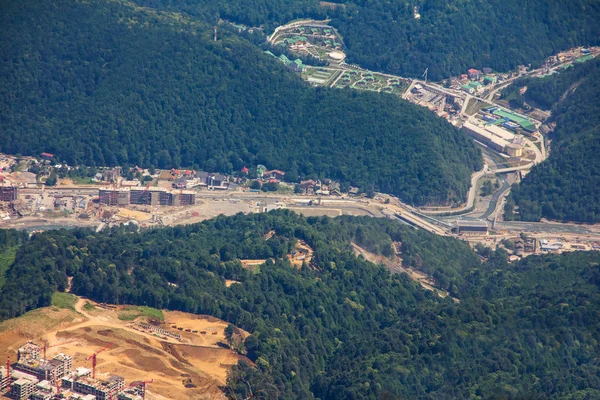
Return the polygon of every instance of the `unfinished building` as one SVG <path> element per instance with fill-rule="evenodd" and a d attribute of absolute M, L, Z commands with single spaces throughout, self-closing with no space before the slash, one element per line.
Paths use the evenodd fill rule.
<path fill-rule="evenodd" d="M 12 383 L 10 392 L 10 396 L 14 399 L 22 400 L 29 399 L 32 394 L 33 394 L 35 382 L 24 378 L 20 378 Z"/>
<path fill-rule="evenodd" d="M 81 378 L 73 382 L 73 391 L 83 394 L 90 394 L 96 397 L 97 400 L 108 400 L 124 389 L 124 378 L 116 375 L 112 375 L 106 380 L 98 380 L 88 377 L 90 376 Z"/>
<path fill-rule="evenodd" d="M 111 206 L 125 206 L 129 204 L 129 191 L 125 189 L 99 189 L 99 203 Z"/>
<path fill-rule="evenodd" d="M 10 202 L 16 200 L 18 196 L 18 188 L 15 186 L 0 186 L 0 201 Z"/>
<path fill-rule="evenodd" d="M 51 360 L 40 359 L 40 346 L 30 341 L 26 344 L 18 349 L 18 361 L 13 365 L 13 369 L 34 375 L 39 381 L 55 379 L 59 379 L 72 369 L 72 357 L 61 353 L 56 356 Z"/>

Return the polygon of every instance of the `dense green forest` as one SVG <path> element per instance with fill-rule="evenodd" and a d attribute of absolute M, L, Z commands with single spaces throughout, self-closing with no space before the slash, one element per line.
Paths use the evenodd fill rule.
<path fill-rule="evenodd" d="M 549 158 L 531 171 L 520 184 L 513 186 L 505 208 L 505 217 L 510 220 L 539 221 L 541 217 L 555 220 L 594 223 L 600 222 L 600 125 L 600 60 L 595 60 L 569 72 L 544 79 L 542 83 L 548 88 L 540 89 L 538 93 L 549 93 L 548 99 L 560 99 L 553 107 L 551 120 L 556 123 L 556 128 L 552 135 L 551 152 Z M 562 93 L 555 88 L 570 90 L 562 101 Z M 583 77 L 578 76 L 580 71 L 587 72 Z"/>
<path fill-rule="evenodd" d="M 592 0 L 534 0 L 525 2 L 514 0 L 469 1 L 453 0 L 429 0 L 391 1 L 355 0 L 351 1 L 335 0 L 320 8 L 315 0 L 233 0 L 214 2 L 190 0 L 133 0 L 137 3 L 167 10 L 181 11 L 216 21 L 218 16 L 252 25 L 264 25 L 267 31 L 271 31 L 277 26 L 299 17 L 324 19 L 330 17 L 332 25 L 339 29 L 347 46 L 348 62 L 358 64 L 366 68 L 419 78 L 428 67 L 430 79 L 439 80 L 465 72 L 469 68 L 490 67 L 499 71 L 508 71 L 520 64 L 540 63 L 545 57 L 574 46 L 598 44 L 600 36 L 600 3 Z M 420 17 L 415 19 L 415 7 Z M 338 3 L 338 7 L 331 7 L 331 3 Z"/>
<path fill-rule="evenodd" d="M 213 42 L 213 26 L 182 15 L 132 7 L 118 2 L 57 0 L 53 2 L 3 2 L 1 17 L 3 50 L 0 66 L 0 151 L 15 154 L 38 154 L 44 150 L 73 165 L 136 165 L 161 167 L 194 167 L 210 171 L 230 172 L 258 164 L 286 171 L 286 177 L 292 181 L 305 177 L 328 177 L 354 186 L 396 194 L 409 203 L 451 202 L 464 200 L 473 170 L 481 167 L 481 156 L 470 140 L 444 120 L 419 107 L 392 96 L 312 88 L 284 66 L 247 41 L 220 27 L 218 42 Z"/>
<path fill-rule="evenodd" d="M 458 0 L 422 0 L 381 2 L 369 0 L 355 0 L 334 14 L 332 24 L 341 30 L 348 49 L 349 62 L 357 63 L 364 67 L 409 76 L 421 76 L 427 67 L 430 79 L 439 80 L 465 72 L 470 68 L 490 67 L 499 71 L 508 71 L 520 64 L 540 63 L 547 56 L 577 45 L 597 44 L 600 38 L 600 3 L 592 0 L 532 0 L 527 2 L 512 0 L 466 1 Z M 419 18 L 414 18 L 414 7 L 418 8 Z"/>
<path fill-rule="evenodd" d="M 304 218 L 282 209 L 272 213 L 221 217 L 195 225 L 136 232 L 127 226 L 100 233 L 86 230 L 54 231 L 34 235 L 30 241 L 20 247 L 0 303 L 0 318 L 8 318 L 50 303 L 52 292 L 64 289 L 68 276 L 73 276 L 73 292 L 101 301 L 139 304 L 214 315 L 251 332 L 243 347 L 256 368 L 241 364 L 234 368 L 227 384 L 229 398 L 247 398 L 249 388 L 264 387 L 260 399 L 328 399 L 385 398 L 389 399 L 520 398 L 580 399 L 600 397 L 600 369 L 597 363 L 600 329 L 600 254 L 595 252 L 529 257 L 515 264 L 508 264 L 505 250 L 492 251 L 487 263 L 481 263 L 465 243 L 449 238 L 437 237 L 388 220 L 363 217 Z M 406 274 L 397 275 L 353 255 L 350 241 L 379 254 L 391 254 L 393 242 L 397 242 L 405 264 L 437 275 L 439 285 L 448 288 L 461 302 L 439 297 L 410 280 Z M 315 250 L 314 262 L 296 270 L 285 257 L 297 239 L 303 239 Z M 243 269 L 238 258 L 269 258 L 256 270 Z M 224 279 L 235 279 L 241 283 L 226 287 Z M 265 235 L 273 229 L 276 234 L 265 241 Z"/>
<path fill-rule="evenodd" d="M 508 101 L 514 108 L 522 108 L 525 102 L 532 106 L 546 110 L 550 110 L 562 97 L 567 95 L 571 89 L 576 89 L 580 80 L 585 79 L 587 75 L 598 69 L 600 65 L 600 60 L 596 59 L 591 61 L 579 64 L 573 64 L 566 68 L 555 74 L 541 78 L 535 77 L 528 77 L 519 79 L 501 91 L 502 99 Z M 522 89 L 525 88 L 525 92 L 521 94 Z"/>

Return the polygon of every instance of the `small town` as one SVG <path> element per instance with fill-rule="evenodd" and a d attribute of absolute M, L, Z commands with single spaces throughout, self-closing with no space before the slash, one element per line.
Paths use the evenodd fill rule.
<path fill-rule="evenodd" d="M 268 39 L 274 50 L 285 49 L 288 53 L 320 60 L 322 67 L 305 65 L 301 60 L 265 51 L 298 73 L 312 85 L 383 92 L 398 96 L 431 110 L 468 134 L 480 147 L 484 156 L 484 170 L 474 173 L 467 202 L 460 206 L 428 206 L 416 209 L 391 196 L 362 192 L 356 187 L 345 187 L 329 179 L 309 179 L 293 182 L 286 179 L 286 172 L 260 165 L 228 174 L 186 169 L 157 170 L 134 167 L 105 167 L 89 168 L 58 163 L 51 153 L 42 153 L 37 157 L 0 156 L 0 224 L 9 227 L 23 227 L 32 231 L 45 229 L 49 226 L 88 226 L 99 230 L 128 223 L 144 228 L 197 222 L 223 214 L 263 212 L 284 207 L 307 215 L 360 215 L 383 216 L 441 235 L 455 235 L 474 245 L 481 242 L 494 248 L 504 241 L 521 240 L 525 234 L 535 246 L 512 250 L 514 259 L 530 254 L 579 250 L 599 250 L 600 230 L 595 226 L 585 227 L 574 224 L 512 222 L 502 221 L 502 210 L 512 184 L 520 182 L 533 167 L 546 159 L 549 152 L 548 136 L 555 126 L 544 123 L 549 113 L 535 108 L 515 110 L 500 97 L 500 90 L 522 76 L 548 76 L 594 57 L 600 53 L 600 47 L 577 48 L 549 57 L 541 68 L 534 70 L 524 65 L 509 73 L 497 73 L 489 68 L 471 68 L 463 74 L 440 83 L 428 82 L 426 70 L 421 80 L 372 72 L 344 62 L 344 44 L 336 29 L 329 26 L 326 21 L 297 21 L 280 27 Z M 249 28 L 235 25 L 240 31 Z"/>
<path fill-rule="evenodd" d="M 3 30 L 0 102 L 0 400 L 267 400 L 600 399 L 600 25 L 599 0 L 462 1 L 240 0 L 202 1 L 178 0 L 88 1 L 3 1 L 0 14 Z"/>

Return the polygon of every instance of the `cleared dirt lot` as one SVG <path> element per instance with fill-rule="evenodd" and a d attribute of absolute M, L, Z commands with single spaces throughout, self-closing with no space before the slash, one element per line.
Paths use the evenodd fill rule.
<path fill-rule="evenodd" d="M 48 349 L 49 358 L 60 352 L 73 356 L 73 367 L 90 367 L 90 362 L 85 360 L 88 356 L 110 344 L 110 348 L 100 353 L 97 358 L 97 377 L 115 374 L 123 376 L 127 383 L 136 380 L 155 380 L 148 388 L 150 395 L 146 398 L 163 399 L 225 399 L 220 387 L 224 384 L 229 369 L 241 359 L 249 360 L 226 347 L 224 332 L 227 323 L 216 318 L 177 312 L 164 312 L 165 322 L 158 327 L 170 332 L 181 334 L 181 341 L 171 338 L 165 340 L 149 332 L 142 332 L 133 328 L 140 322 L 146 322 L 146 317 L 139 317 L 133 321 L 119 321 L 119 310 L 84 307 L 86 300 L 79 299 L 74 310 L 48 307 L 33 311 L 18 318 L 0 323 L 0 354 L 11 356 L 11 360 L 16 360 L 16 350 L 30 339 L 41 345 L 46 342 L 51 346 L 59 344 Z M 184 330 L 173 329 L 171 325 L 176 325 Z M 243 331 L 243 338 L 249 334 Z"/>

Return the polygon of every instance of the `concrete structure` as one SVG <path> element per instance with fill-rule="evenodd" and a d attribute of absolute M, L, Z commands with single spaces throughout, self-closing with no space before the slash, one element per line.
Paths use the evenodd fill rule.
<path fill-rule="evenodd" d="M 23 400 L 28 399 L 33 394 L 35 382 L 24 378 L 20 378 L 11 384 L 10 397 L 14 399 Z"/>
<path fill-rule="evenodd" d="M 70 400 L 96 400 L 96 396 L 89 394 L 86 395 L 77 393 L 73 393 L 67 398 Z"/>
<path fill-rule="evenodd" d="M 39 345 L 36 344 L 32 341 L 28 341 L 27 343 L 19 348 L 17 352 L 17 361 L 21 361 L 19 360 L 24 359 L 40 360 L 40 353 L 41 349 Z"/>
<path fill-rule="evenodd" d="M 82 369 L 87 371 L 74 372 L 73 374 L 62 379 L 63 388 L 68 388 L 73 391 L 85 395 L 92 395 L 98 400 L 108 400 L 124 389 L 124 378 L 116 375 L 112 375 L 105 381 L 90 378 L 89 373 L 82 376 L 80 373 L 90 371 L 86 369 Z"/>
<path fill-rule="evenodd" d="M 329 53 L 328 54 L 329 58 L 330 58 L 335 61 L 341 61 L 345 58 L 345 54 L 343 52 L 337 51 L 333 51 Z"/>
<path fill-rule="evenodd" d="M 0 201 L 4 201 L 8 202 L 16 200 L 18 196 L 18 188 L 15 186 L 0 186 Z"/>
<path fill-rule="evenodd" d="M 129 202 L 129 190 L 125 189 L 99 189 L 99 203 L 111 206 L 126 206 Z"/>
<path fill-rule="evenodd" d="M 512 122 L 518 125 L 523 129 L 528 132 L 534 132 L 536 129 L 535 125 L 527 118 L 510 111 L 502 109 L 497 106 L 490 106 L 482 110 L 493 114 L 496 116 Z"/>
<path fill-rule="evenodd" d="M 464 235 L 473 234 L 487 234 L 488 230 L 488 226 L 487 222 L 483 221 L 457 221 L 457 226 L 453 229 L 459 234 L 466 234 Z"/>
<path fill-rule="evenodd" d="M 54 359 L 52 360 L 44 360 L 26 359 L 24 360 L 20 360 L 12 366 L 14 369 L 33 375 L 39 380 L 51 380 L 53 377 L 60 378 L 65 374 L 64 364 L 62 361 Z"/>
<path fill-rule="evenodd" d="M 138 390 L 134 388 L 128 388 L 123 392 L 118 395 L 118 400 L 143 400 L 143 397 L 140 395 Z"/>
<path fill-rule="evenodd" d="M 104 171 L 102 173 L 104 181 L 110 182 L 111 181 L 116 182 L 119 177 L 120 177 L 121 171 L 121 167 L 116 167 L 114 168 L 102 170 Z"/>
<path fill-rule="evenodd" d="M 125 189 L 104 189 L 100 190 L 99 203 L 114 206 L 125 206 L 131 204 L 135 205 L 168 206 L 192 205 L 195 204 L 196 193 L 190 191 L 182 192 L 170 191 L 163 188 L 156 188 Z"/>
<path fill-rule="evenodd" d="M 467 121 L 462 128 L 464 130 L 480 142 L 498 152 L 501 152 L 513 157 L 520 157 L 522 154 L 523 146 L 517 138 L 516 136 L 505 130 L 494 125 L 479 126 Z"/>
<path fill-rule="evenodd" d="M 56 393 L 54 387 L 50 381 L 44 380 L 35 385 L 34 392 L 31 396 L 29 400 L 49 400 L 53 399 Z"/>

